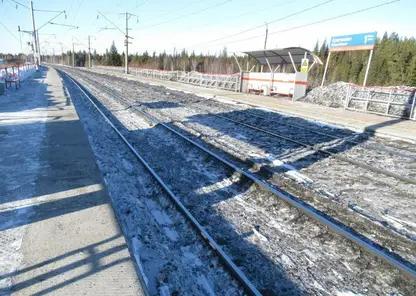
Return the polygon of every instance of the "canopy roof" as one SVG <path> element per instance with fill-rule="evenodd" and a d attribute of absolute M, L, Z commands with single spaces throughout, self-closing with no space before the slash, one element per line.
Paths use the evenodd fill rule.
<path fill-rule="evenodd" d="M 260 65 L 266 65 L 270 62 L 270 65 L 285 64 L 291 64 L 292 62 L 290 56 L 291 55 L 294 63 L 297 65 L 300 64 L 306 53 L 310 63 L 315 62 L 322 65 L 322 61 L 314 54 L 310 51 L 306 49 L 299 47 L 287 47 L 289 48 L 275 49 L 267 49 L 254 51 L 250 51 L 242 52 L 256 59 Z"/>

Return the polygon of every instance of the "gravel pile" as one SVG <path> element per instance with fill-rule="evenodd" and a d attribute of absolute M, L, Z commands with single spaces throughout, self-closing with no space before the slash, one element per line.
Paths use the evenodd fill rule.
<path fill-rule="evenodd" d="M 317 87 L 313 89 L 304 97 L 299 99 L 299 101 L 310 103 L 317 104 L 329 107 L 339 108 L 344 106 L 347 91 L 348 87 L 348 83 L 342 82 L 338 82 L 325 86 L 321 87 Z"/>

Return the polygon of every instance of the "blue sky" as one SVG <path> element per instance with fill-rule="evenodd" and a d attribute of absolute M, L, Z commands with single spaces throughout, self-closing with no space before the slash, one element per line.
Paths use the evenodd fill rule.
<path fill-rule="evenodd" d="M 57 44 L 62 41 L 65 50 L 72 46 L 72 39 L 76 44 L 75 49 L 86 49 L 88 35 L 93 35 L 92 48 L 104 53 L 114 39 L 120 52 L 124 50 L 123 43 L 123 35 L 117 30 L 98 30 L 104 27 L 113 27 L 104 17 L 97 18 L 97 10 L 101 11 L 113 22 L 123 30 L 125 26 L 125 16 L 115 14 L 127 11 L 139 15 L 139 24 L 134 17 L 130 19 L 130 35 L 134 37 L 130 46 L 130 52 L 154 51 L 159 52 L 163 51 L 172 52 L 174 48 L 200 52 L 219 52 L 225 45 L 229 52 L 263 48 L 265 28 L 262 24 L 287 16 L 316 5 L 323 4 L 311 10 L 269 25 L 269 33 L 287 29 L 379 4 L 389 0 L 256 0 L 115 0 L 111 1 L 85 0 L 72 0 L 60 1 L 34 0 L 34 9 L 66 10 L 68 17 L 60 16 L 53 22 L 79 26 L 78 30 L 70 30 L 66 27 L 47 25 L 40 31 L 41 51 L 61 53 L 61 45 Z M 414 15 L 416 0 L 402 0 L 392 4 L 361 13 L 316 25 L 269 35 L 268 48 L 292 46 L 301 46 L 312 49 L 316 41 L 328 39 L 332 36 L 374 31 L 380 35 L 387 31 L 396 31 L 402 36 L 410 37 L 416 35 L 416 21 Z M 23 30 L 31 30 L 30 12 L 26 8 L 18 6 L 10 0 L 3 0 L 0 4 L 0 20 L 11 32 L 15 38 L 0 25 L 0 52 L 17 52 L 21 49 L 17 28 L 19 24 Z M 36 12 L 36 26 L 40 26 L 56 15 L 55 13 Z M 256 26 L 262 26 L 255 30 L 215 42 L 210 41 L 240 32 Z M 22 33 L 23 51 L 27 51 L 26 42 L 30 40 L 30 36 Z M 239 40 L 261 35 L 261 37 L 243 41 Z M 17 0 L 23 4 L 30 5 L 28 0 Z"/>

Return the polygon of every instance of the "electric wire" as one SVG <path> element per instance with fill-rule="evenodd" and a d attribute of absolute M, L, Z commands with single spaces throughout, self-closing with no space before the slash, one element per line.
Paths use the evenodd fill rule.
<path fill-rule="evenodd" d="M 236 16 L 229 17 L 225 20 L 224 21 L 216 22 L 216 24 L 219 24 L 229 22 L 230 20 L 233 21 L 236 19 L 243 17 L 247 15 L 251 15 L 260 13 L 264 11 L 269 11 L 270 9 L 286 5 L 290 4 L 301 1 L 299 0 L 294 0 L 290 1 L 281 3 L 271 6 L 265 7 L 267 8 L 260 9 L 253 11 L 251 10 L 249 11 Z M 209 26 L 212 26 L 212 22 L 199 26 L 194 26 L 190 29 L 192 30 L 202 28 Z"/>
<path fill-rule="evenodd" d="M 174 13 L 175 12 L 184 10 L 195 5 L 196 4 L 206 1 L 204 0 L 198 0 L 200 1 L 195 1 L 190 4 L 191 5 L 186 5 L 173 10 L 171 10 L 165 13 L 158 15 L 157 14 L 154 18 L 153 16 L 152 19 L 158 19 L 170 14 Z"/>
<path fill-rule="evenodd" d="M 289 18 L 303 13 L 309 11 L 327 4 L 334 1 L 335 0 L 328 0 L 326 1 L 307 8 L 285 16 L 275 20 L 267 22 L 269 25 Z M 262 24 L 245 30 L 234 34 L 229 35 L 216 39 L 206 42 L 201 43 L 194 46 L 196 47 L 207 44 L 226 39 L 245 33 L 264 27 L 264 24 Z"/>
<path fill-rule="evenodd" d="M 168 23 L 191 16 L 201 13 L 214 8 L 224 5 L 234 0 L 227 0 L 222 2 L 221 2 L 207 7 L 203 9 L 192 12 L 182 16 L 171 19 L 153 25 L 145 26 L 147 27 L 138 28 L 141 30 L 158 26 L 164 24 Z"/>
<path fill-rule="evenodd" d="M 13 37 L 20 43 L 20 39 L 13 34 L 3 23 L 3 22 L 0 21 L 0 26 L 1 24 L 3 28 Z"/>
<path fill-rule="evenodd" d="M 322 23 L 341 18 L 356 14 L 374 9 L 391 4 L 397 2 L 401 1 L 399 0 L 393 0 L 376 5 L 361 9 L 347 13 L 328 18 L 313 22 L 302 25 L 297 26 L 286 29 L 281 30 L 272 32 L 268 34 L 269 36 L 284 32 L 286 32 L 306 27 L 311 26 Z M 254 36 L 251 37 L 237 40 L 231 41 L 224 43 L 220 43 L 213 45 L 207 46 L 209 47 L 220 46 L 225 44 L 229 44 L 241 42 L 254 39 L 260 38 L 264 38 L 264 34 L 260 35 Z M 195 46 L 191 48 L 195 48 L 200 47 L 202 46 Z"/>
<path fill-rule="evenodd" d="M 27 9 L 29 9 L 31 8 L 17 1 L 13 0 L 8 0 L 8 1 L 16 3 L 16 4 L 21 6 Z"/>

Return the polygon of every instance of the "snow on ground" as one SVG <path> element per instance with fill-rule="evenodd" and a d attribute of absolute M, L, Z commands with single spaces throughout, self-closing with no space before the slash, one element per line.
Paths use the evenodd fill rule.
<path fill-rule="evenodd" d="M 212 235 L 219 241 L 238 263 L 253 282 L 267 291 L 288 294 L 298 292 L 333 295 L 336 290 L 347 290 L 358 291 L 369 294 L 382 294 L 399 292 L 393 287 L 397 282 L 390 268 L 384 269 L 376 262 L 358 249 L 342 240 L 337 239 L 329 232 L 272 195 L 255 186 L 249 186 L 237 176 L 233 175 L 221 165 L 184 144 L 176 137 L 157 126 L 136 118 L 141 117 L 117 103 L 111 98 L 94 88 L 95 82 L 87 85 L 101 100 L 108 110 L 112 110 L 118 121 L 118 125 L 150 164 L 173 189 Z M 180 106 L 176 107 L 165 101 L 166 105 L 152 104 L 149 108 L 158 106 L 163 110 L 185 110 Z M 141 88 L 140 96 L 154 97 L 156 93 L 148 94 L 146 88 Z M 169 95 L 164 91 L 159 93 L 160 101 L 166 100 Z M 139 94 L 135 93 L 128 97 L 137 98 Z M 165 219 L 161 219 L 163 226 L 167 226 Z M 243 135 L 248 139 L 254 135 Z M 117 85 L 113 79 L 111 86 Z M 106 83 L 101 78 L 99 83 Z M 182 97 L 175 102 L 185 99 Z M 226 178 L 230 181 L 227 186 Z"/>
<path fill-rule="evenodd" d="M 329 199 L 343 206 L 345 218 L 349 220 L 348 211 L 357 208 L 350 205 L 357 204 L 368 210 L 369 215 L 362 215 L 361 211 L 356 212 L 364 222 L 367 218 L 379 225 L 414 240 L 416 232 L 409 226 L 397 228 L 382 217 L 387 210 L 395 218 L 407 221 L 416 221 L 414 213 L 414 186 L 393 180 L 384 176 L 373 173 L 328 157 L 321 159 L 311 152 L 284 141 L 273 139 L 258 132 L 235 126 L 221 119 L 207 116 L 211 113 L 234 117 L 248 123 L 259 124 L 269 130 L 284 134 L 312 145 L 318 144 L 337 153 L 409 177 L 414 176 L 413 163 L 404 154 L 416 155 L 415 147 L 405 142 L 359 134 L 346 129 L 335 129 L 331 126 L 317 125 L 313 122 L 292 116 L 283 116 L 276 112 L 264 112 L 257 108 L 251 109 L 247 107 L 225 104 L 212 100 L 205 100 L 200 97 L 172 91 L 167 96 L 165 87 L 150 86 L 114 77 L 100 75 L 99 81 L 120 91 L 124 88 L 123 94 L 128 92 L 129 97 L 149 105 L 148 111 L 155 114 L 163 121 L 174 121 L 177 127 L 236 157 L 263 165 L 271 157 L 291 166 L 307 177 L 302 183 L 310 187 L 312 181 L 315 198 Z M 326 138 L 321 135 L 306 133 L 310 128 L 344 138 L 354 138 L 358 145 Z M 271 121 L 258 119 L 243 114 L 247 109 L 251 112 L 273 120 Z M 410 256 L 412 261 L 416 260 L 414 256 L 408 253 L 406 246 L 402 251 L 402 255 Z M 298 125 L 302 128 L 294 128 L 279 124 L 279 122 Z M 307 196 L 304 188 L 299 190 L 300 198 Z M 321 205 L 328 210 L 333 213 L 332 205 Z M 362 230 L 372 237 L 374 230 Z M 385 242 L 385 234 L 380 234 L 380 242 Z M 390 247 L 398 247 L 393 238 Z M 367 146 L 377 147 L 379 149 L 367 149 Z M 315 204 L 316 200 L 307 199 L 306 200 Z M 286 186 L 285 181 L 278 184 Z M 391 155 L 387 150 L 396 153 Z M 257 155 L 254 159 L 249 155 Z M 293 185 L 287 188 L 293 190 Z M 141 85 L 138 91 L 137 85 Z"/>
<path fill-rule="evenodd" d="M 0 274 L 5 275 L 18 269 L 23 258 L 20 252 L 23 237 L 26 227 L 17 225 L 25 225 L 22 217 L 29 217 L 30 213 L 24 212 L 28 210 L 20 208 L 27 200 L 32 198 L 34 193 L 36 172 L 39 168 L 39 156 L 40 148 L 45 132 L 45 124 L 47 113 L 47 98 L 44 93 L 44 81 L 40 78 L 35 78 L 22 84 L 22 88 L 16 91 L 6 92 L 5 96 L 0 96 L 0 169 L 1 173 L 0 186 Z M 10 277 L 0 278 L 0 289 L 5 289 L 11 285 Z M 26 169 L 26 174 L 21 171 L 22 167 Z"/>
<path fill-rule="evenodd" d="M 127 241 L 132 247 L 139 271 L 143 276 L 151 295 L 244 295 L 237 283 L 221 265 L 217 257 L 202 238 L 178 211 L 169 198 L 155 180 L 121 140 L 80 92 L 66 79 L 69 91 L 80 118 L 83 123 L 99 167 L 102 173 L 115 211 L 119 220 Z M 127 130 L 138 133 L 143 125 L 148 125 L 147 121 L 141 120 L 136 121 L 126 109 L 120 106 L 114 106 L 113 112 L 117 114 L 124 114 Z"/>

